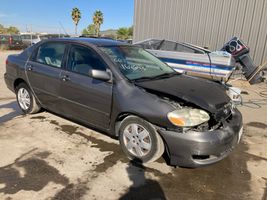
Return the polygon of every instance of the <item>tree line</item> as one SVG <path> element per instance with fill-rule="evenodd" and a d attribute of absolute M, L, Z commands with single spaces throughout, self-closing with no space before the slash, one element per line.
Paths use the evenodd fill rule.
<path fill-rule="evenodd" d="M 19 34 L 19 29 L 18 28 L 13 26 L 5 27 L 1 24 L 0 25 L 0 34 Z"/>
<path fill-rule="evenodd" d="M 96 10 L 93 15 L 92 19 L 92 23 L 82 30 L 82 34 L 85 35 L 90 35 L 98 37 L 101 36 L 100 32 L 100 28 L 104 21 L 104 17 L 103 13 L 99 10 Z M 106 34 L 103 36 L 110 37 L 116 39 L 123 39 L 123 40 L 132 38 L 133 32 L 133 28 L 132 26 L 130 27 L 122 27 L 118 29 L 115 33 Z M 76 7 L 72 9 L 71 16 L 75 26 L 75 33 L 77 36 L 77 27 L 81 18 L 81 11 Z"/>

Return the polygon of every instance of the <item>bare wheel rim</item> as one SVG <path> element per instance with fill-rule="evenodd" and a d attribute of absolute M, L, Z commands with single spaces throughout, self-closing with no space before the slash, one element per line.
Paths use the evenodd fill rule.
<path fill-rule="evenodd" d="M 135 123 L 134 123 L 127 125 L 123 132 L 123 141 L 125 146 L 129 152 L 135 156 L 140 158 L 145 156 L 150 152 L 152 145 L 152 141 L 149 133 L 147 129 L 140 125 Z"/>
<path fill-rule="evenodd" d="M 18 100 L 20 107 L 24 110 L 28 110 L 30 106 L 31 101 L 30 98 L 29 92 L 24 88 L 20 88 L 18 91 Z"/>

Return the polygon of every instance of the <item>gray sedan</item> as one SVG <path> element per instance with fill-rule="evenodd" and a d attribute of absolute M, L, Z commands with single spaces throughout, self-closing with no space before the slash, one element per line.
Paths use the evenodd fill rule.
<path fill-rule="evenodd" d="M 168 157 L 168 164 L 189 167 L 196 167 L 208 165 L 217 162 L 227 156 L 239 141 L 242 133 L 242 118 L 240 113 L 232 104 L 226 93 L 226 88 L 220 84 L 203 79 L 180 74 L 151 54 L 141 48 L 117 41 L 104 39 L 71 38 L 67 39 L 52 39 L 44 41 L 32 46 L 18 55 L 10 55 L 7 60 L 5 79 L 7 87 L 16 93 L 19 106 L 25 114 L 32 114 L 38 112 L 43 108 L 70 119 L 101 131 L 119 139 L 123 152 L 132 160 L 145 163 L 155 161 L 165 152 Z"/>

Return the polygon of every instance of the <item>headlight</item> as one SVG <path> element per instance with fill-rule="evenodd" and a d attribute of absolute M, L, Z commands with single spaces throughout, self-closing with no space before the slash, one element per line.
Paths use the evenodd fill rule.
<path fill-rule="evenodd" d="M 184 108 L 182 109 L 173 111 L 167 114 L 167 116 L 170 122 L 175 125 L 177 126 L 184 127 L 192 127 L 203 123 L 209 120 L 210 118 L 208 113 L 204 111 L 199 109 Z"/>

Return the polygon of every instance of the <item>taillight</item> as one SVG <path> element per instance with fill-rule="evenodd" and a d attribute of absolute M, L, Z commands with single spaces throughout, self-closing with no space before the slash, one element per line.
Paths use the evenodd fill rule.
<path fill-rule="evenodd" d="M 8 64 L 8 60 L 7 58 L 5 63 L 6 63 L 7 66 Z"/>
<path fill-rule="evenodd" d="M 9 37 L 9 43 L 11 46 L 12 42 L 12 37 Z"/>

